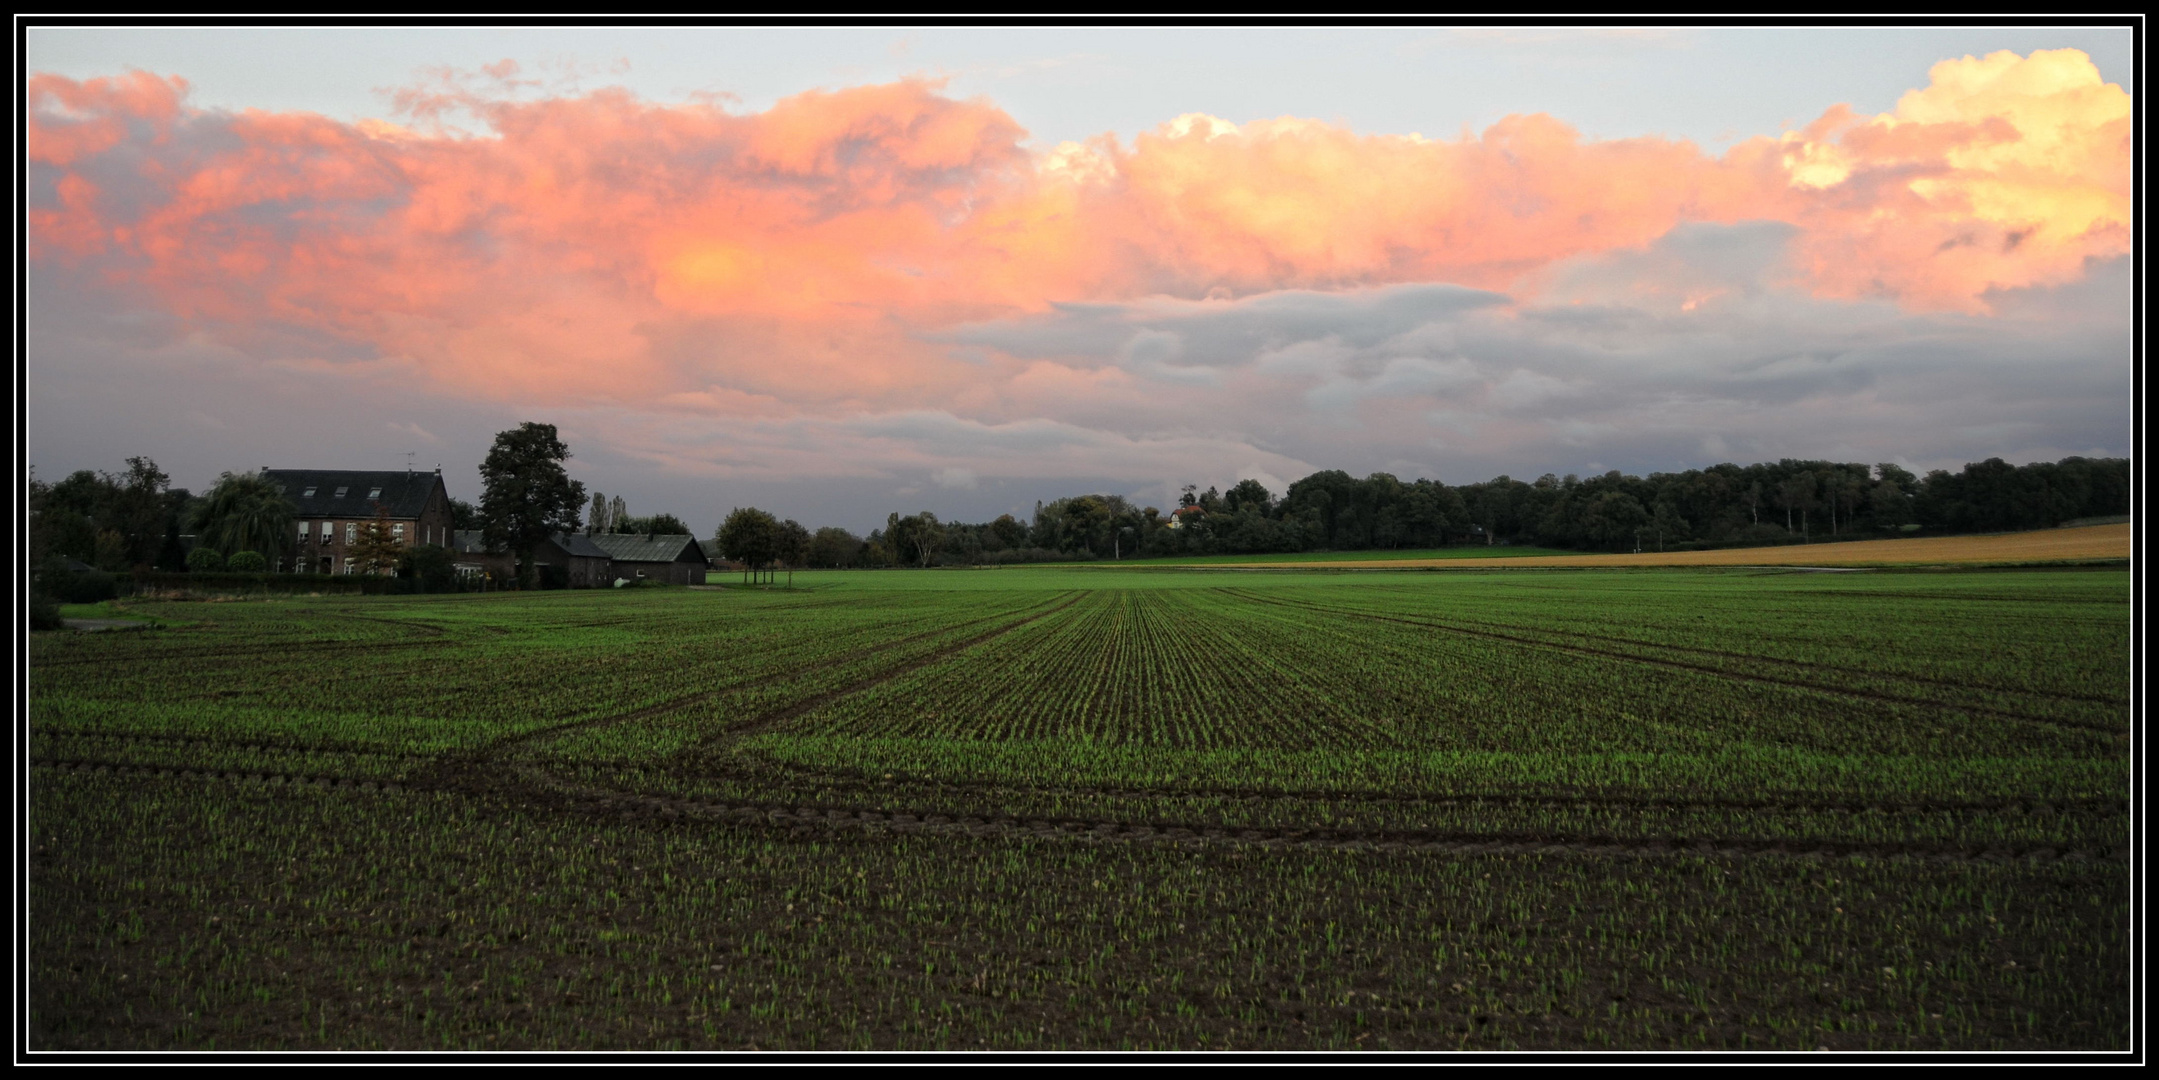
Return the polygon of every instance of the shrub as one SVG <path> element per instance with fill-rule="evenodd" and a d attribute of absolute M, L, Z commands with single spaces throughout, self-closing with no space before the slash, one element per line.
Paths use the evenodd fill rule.
<path fill-rule="evenodd" d="M 241 573 L 264 573 L 268 568 L 266 559 L 260 554 L 252 551 L 241 551 L 233 554 L 225 563 L 226 569 Z"/>
<path fill-rule="evenodd" d="M 197 546 L 186 556 L 186 565 L 189 571 L 215 572 L 224 568 L 225 561 L 218 551 L 206 546 Z"/>
<path fill-rule="evenodd" d="M 57 604 L 52 597 L 34 588 L 29 595 L 29 623 L 32 630 L 50 630 L 62 628 Z"/>
<path fill-rule="evenodd" d="M 100 571 L 78 573 L 61 575 L 51 581 L 52 593 L 59 601 L 71 604 L 91 604 L 113 599 L 118 595 L 118 587 L 113 575 Z"/>

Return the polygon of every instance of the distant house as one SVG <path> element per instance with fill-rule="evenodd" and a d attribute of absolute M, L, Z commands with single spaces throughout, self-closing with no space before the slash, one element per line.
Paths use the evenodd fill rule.
<path fill-rule="evenodd" d="M 578 537 L 605 551 L 610 558 L 612 578 L 630 581 L 647 581 L 675 584 L 704 584 L 709 562 L 698 539 L 688 535 L 656 535 L 605 533 Z"/>
<path fill-rule="evenodd" d="M 432 472 L 262 469 L 260 475 L 276 486 L 296 509 L 297 544 L 276 569 L 302 573 L 352 573 L 347 554 L 363 525 L 376 519 L 379 508 L 387 513 L 395 536 L 402 545 L 451 545 L 453 522 L 448 494 L 439 470 Z"/>
<path fill-rule="evenodd" d="M 514 580 L 516 576 L 515 557 L 507 553 L 488 551 L 481 530 L 455 530 L 450 548 L 453 558 L 453 567 L 459 576 L 469 578 L 490 578 L 498 583 Z"/>

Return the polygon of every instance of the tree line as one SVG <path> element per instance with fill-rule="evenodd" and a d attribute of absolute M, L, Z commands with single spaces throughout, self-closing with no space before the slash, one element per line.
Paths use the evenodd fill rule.
<path fill-rule="evenodd" d="M 1187 488 L 1168 513 L 1115 495 L 1085 494 L 1037 504 L 1029 523 L 1008 514 L 983 523 L 945 522 L 928 512 L 890 516 L 865 538 L 835 527 L 810 531 L 753 510 L 792 538 L 757 548 L 758 558 L 787 565 L 827 568 L 990 564 L 1058 560 L 1432 548 L 1466 544 L 1535 546 L 1587 551 L 1675 550 L 1903 535 L 2006 531 L 2057 526 L 2068 521 L 2130 512 L 2130 461 L 2072 457 L 2014 467 L 1997 458 L 1920 476 L 1898 466 L 1788 459 L 1745 466 L 1725 464 L 1673 473 L 1545 476 L 1526 482 L 1506 476 L 1460 486 L 1377 473 L 1359 479 L 1339 470 L 1321 471 L 1294 482 L 1278 497 L 1257 480 L 1245 479 L 1225 490 Z M 723 526 L 719 549 L 737 559 Z"/>
<path fill-rule="evenodd" d="M 1029 522 L 1007 514 L 985 523 L 944 522 L 932 513 L 893 514 L 865 537 L 835 526 L 813 530 L 755 508 L 736 508 L 716 532 L 711 549 L 753 571 L 773 567 L 917 567 L 1086 559 L 1429 548 L 1463 544 L 1527 545 L 1589 551 L 1666 550 L 1924 533 L 2011 531 L 2130 512 L 2130 461 L 2074 457 L 2013 467 L 1998 458 L 1919 476 L 1897 466 L 1793 460 L 1649 474 L 1494 479 L 1463 485 L 1325 470 L 1297 480 L 1279 496 L 1249 478 L 1224 490 L 1187 488 L 1168 512 L 1115 495 L 1083 494 L 1037 504 Z M 226 473 L 202 496 L 175 486 L 149 457 L 134 457 L 122 473 L 78 471 L 54 483 L 30 477 L 28 555 L 33 569 L 71 558 L 111 573 L 135 569 L 262 569 L 277 559 L 291 534 L 294 509 L 271 484 L 253 473 Z M 552 425 L 528 423 L 499 435 L 482 467 L 484 493 L 478 506 L 453 500 L 456 528 L 480 530 L 491 550 L 515 553 L 524 579 L 536 544 L 563 531 L 688 534 L 691 530 L 673 514 L 632 517 L 620 497 L 591 496 L 562 470 L 569 454 Z M 449 552 L 391 551 L 385 523 L 380 552 L 357 550 L 378 572 L 447 576 Z M 191 557 L 182 536 L 196 538 Z"/>

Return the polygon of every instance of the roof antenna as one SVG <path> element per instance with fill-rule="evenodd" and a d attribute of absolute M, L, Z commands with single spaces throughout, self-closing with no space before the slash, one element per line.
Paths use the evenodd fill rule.
<path fill-rule="evenodd" d="M 407 469 L 408 477 L 413 471 L 413 462 L 417 452 L 408 450 L 401 455 L 407 457 Z"/>

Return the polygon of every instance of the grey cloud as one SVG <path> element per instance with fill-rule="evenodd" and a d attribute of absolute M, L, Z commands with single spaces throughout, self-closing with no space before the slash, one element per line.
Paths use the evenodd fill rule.
<path fill-rule="evenodd" d="M 1098 362 L 1118 355 L 1136 339 L 1148 334 L 1174 334 L 1182 343 L 1174 358 L 1159 358 L 1163 364 L 1216 367 L 1243 365 L 1259 354 L 1310 341 L 1334 339 L 1364 349 L 1426 325 L 1470 311 L 1507 303 L 1504 295 L 1449 285 L 1416 284 L 1338 293 L 1288 290 L 1230 301 L 1155 300 L 1116 305 L 1058 305 L 1051 316 L 968 326 L 948 335 L 947 340 L 994 347 L 1022 359 L 1069 358 Z"/>

